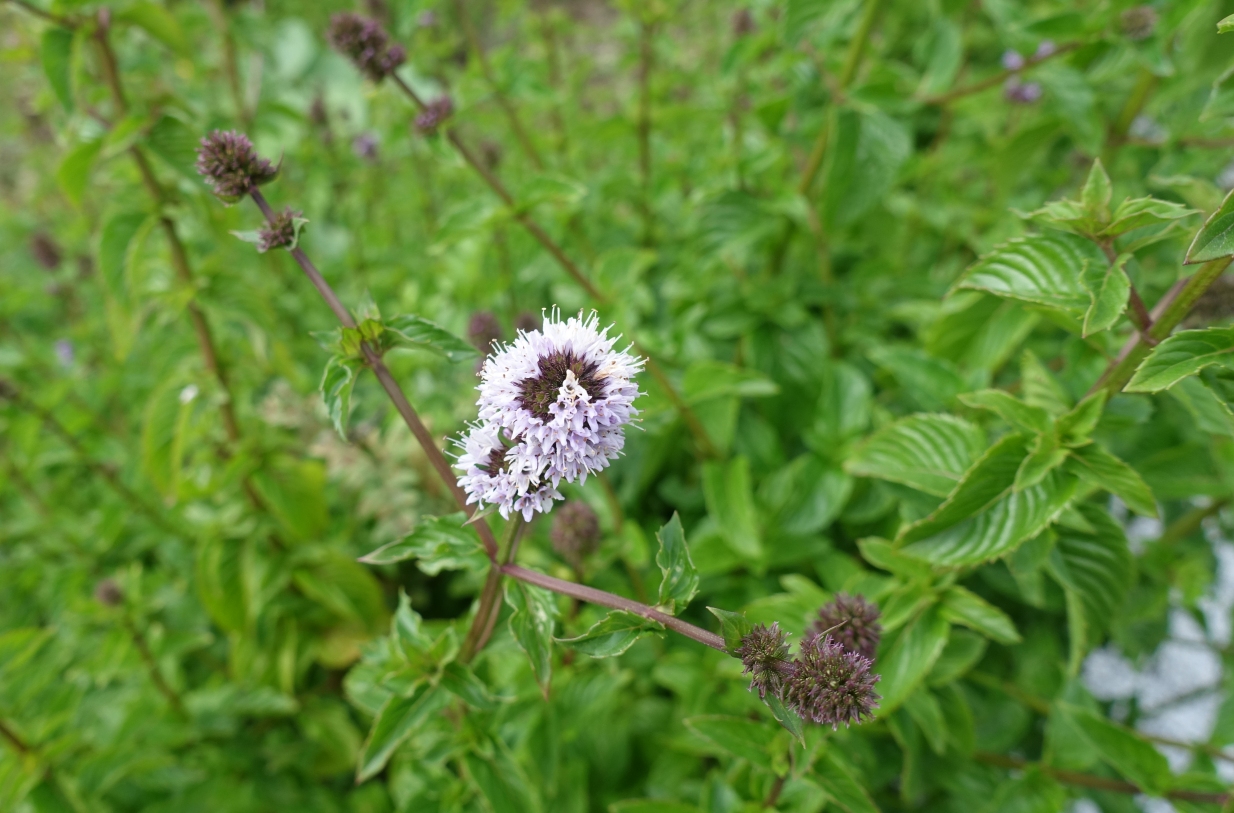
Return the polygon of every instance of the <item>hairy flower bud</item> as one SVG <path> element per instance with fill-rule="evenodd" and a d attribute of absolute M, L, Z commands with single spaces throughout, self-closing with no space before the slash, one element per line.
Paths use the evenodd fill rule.
<path fill-rule="evenodd" d="M 880 612 L 876 604 L 867 601 L 860 595 L 854 596 L 841 592 L 836 595 L 833 600 L 818 610 L 818 617 L 810 630 L 815 634 L 829 634 L 847 650 L 856 652 L 873 661 L 881 637 L 882 627 L 878 622 Z"/>
<path fill-rule="evenodd" d="M 1120 16 L 1121 27 L 1124 34 L 1133 41 L 1142 41 L 1152 36 L 1156 29 L 1158 21 L 1158 15 L 1154 8 L 1148 5 L 1141 5 L 1124 10 Z"/>
<path fill-rule="evenodd" d="M 406 51 L 401 45 L 390 45 L 388 35 L 379 22 L 345 11 L 332 16 L 327 38 L 332 47 L 352 61 L 358 69 L 374 82 L 379 82 L 399 67 L 406 60 Z"/>
<path fill-rule="evenodd" d="M 293 248 L 297 242 L 298 236 L 295 220 L 300 220 L 303 225 L 302 212 L 294 211 L 289 207 L 276 215 L 273 221 L 269 223 L 258 232 L 259 239 L 257 245 L 259 252 L 263 253 L 275 248 Z"/>
<path fill-rule="evenodd" d="M 550 534 L 553 548 L 575 571 L 581 571 L 584 558 L 596 550 L 600 539 L 600 530 L 598 518 L 594 511 L 587 503 L 577 500 L 568 501 L 554 514 Z"/>
<path fill-rule="evenodd" d="M 474 312 L 470 318 L 467 329 L 467 336 L 471 344 L 483 353 L 488 353 L 493 347 L 494 343 L 500 341 L 502 334 L 501 326 L 495 314 L 491 311 L 484 310 Z"/>
<path fill-rule="evenodd" d="M 841 722 L 847 726 L 871 717 L 880 697 L 873 689 L 881 676 L 871 673 L 871 661 L 860 654 L 846 649 L 829 635 L 824 636 L 815 634 L 805 638 L 791 673 L 784 679 L 783 700 L 801 717 L 819 724 L 831 724 L 834 730 Z"/>
<path fill-rule="evenodd" d="M 94 598 L 101 604 L 108 607 L 116 607 L 123 603 L 124 599 L 124 595 L 120 586 L 113 580 L 109 578 L 100 581 L 96 586 L 94 592 Z"/>
<path fill-rule="evenodd" d="M 248 137 L 236 131 L 216 131 L 202 139 L 198 150 L 196 168 L 212 187 L 214 193 L 225 201 L 234 202 L 275 177 L 279 171 L 267 160 L 259 157 Z"/>
<path fill-rule="evenodd" d="M 756 625 L 742 640 L 735 654 L 744 664 L 743 674 L 751 674 L 750 691 L 758 691 L 760 698 L 765 698 L 769 691 L 775 696 L 780 696 L 784 687 L 785 678 L 792 673 L 793 668 L 788 658 L 787 636 L 775 622 L 769 627 L 763 624 Z"/>
<path fill-rule="evenodd" d="M 430 135 L 435 133 L 442 123 L 452 115 L 454 109 L 452 99 L 447 94 L 428 103 L 423 111 L 416 116 L 414 123 L 415 130 L 423 135 Z"/>
<path fill-rule="evenodd" d="M 29 249 L 36 262 L 45 269 L 51 271 L 59 267 L 62 260 L 62 256 L 58 246 L 51 236 L 42 232 L 34 234 L 29 240 Z"/>

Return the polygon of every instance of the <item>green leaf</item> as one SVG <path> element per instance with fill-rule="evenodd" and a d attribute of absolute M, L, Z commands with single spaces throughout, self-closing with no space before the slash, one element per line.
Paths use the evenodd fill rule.
<path fill-rule="evenodd" d="M 1022 356 L 1020 368 L 1023 399 L 1026 403 L 1043 408 L 1052 415 L 1061 415 L 1071 411 L 1073 404 L 1072 398 L 1050 370 L 1030 351 L 1025 351 Z"/>
<path fill-rule="evenodd" d="M 59 27 L 51 27 L 44 32 L 40 45 L 40 58 L 45 75 L 62 106 L 67 112 L 73 113 L 74 103 L 72 88 L 72 54 L 74 38 L 73 32 Z"/>
<path fill-rule="evenodd" d="M 741 641 L 753 628 L 753 624 L 741 613 L 733 612 L 711 607 L 706 607 L 721 622 L 721 635 L 724 639 L 726 648 L 730 655 L 735 653 L 740 646 Z"/>
<path fill-rule="evenodd" d="M 744 718 L 718 715 L 706 715 L 687 718 L 683 721 L 686 727 L 738 758 L 746 759 L 756 766 L 771 771 L 777 758 L 782 756 L 782 751 L 776 748 L 780 741 L 778 730 L 763 723 Z"/>
<path fill-rule="evenodd" d="M 733 551 L 747 560 L 758 560 L 762 554 L 761 534 L 757 511 L 754 501 L 749 462 L 746 457 L 736 457 L 726 463 L 710 462 L 704 465 L 703 474 L 704 495 L 708 511 L 719 525 L 721 533 Z"/>
<path fill-rule="evenodd" d="M 848 813 L 879 813 L 879 809 L 872 800 L 863 786 L 843 760 L 834 751 L 835 745 L 829 745 L 818 758 L 814 765 L 814 777 L 834 803 Z"/>
<path fill-rule="evenodd" d="M 146 135 L 145 142 L 151 151 L 162 159 L 183 177 L 200 186 L 200 176 L 196 169 L 196 153 L 198 146 L 198 137 L 195 130 L 191 129 L 180 120 L 165 114 L 154 124 Z"/>
<path fill-rule="evenodd" d="M 409 597 L 400 587 L 398 608 L 391 620 L 391 639 L 397 646 L 398 650 L 413 664 L 423 655 L 431 649 L 433 642 L 423 627 L 423 619 L 411 606 Z"/>
<path fill-rule="evenodd" d="M 979 632 L 999 643 L 1006 645 L 1019 643 L 1021 638 L 1011 618 L 1001 610 L 965 588 L 954 584 L 944 592 L 941 600 L 940 611 L 943 618 L 952 623 L 963 625 Z"/>
<path fill-rule="evenodd" d="M 143 415 L 141 442 L 142 468 L 169 504 L 176 502 L 180 494 L 181 478 L 186 450 L 186 441 L 198 403 L 195 386 L 187 385 L 180 377 L 168 377 L 155 390 L 148 399 Z"/>
<path fill-rule="evenodd" d="M 787 708 L 774 692 L 769 692 L 762 700 L 777 721 L 799 743 L 804 747 L 805 746 L 803 721 L 795 712 Z"/>
<path fill-rule="evenodd" d="M 909 695 L 904 704 L 904 708 L 926 739 L 932 751 L 941 756 L 946 750 L 948 727 L 941 706 L 933 693 L 923 687 Z"/>
<path fill-rule="evenodd" d="M 334 354 L 327 362 L 319 388 L 329 416 L 334 427 L 342 439 L 347 440 L 347 425 L 350 412 L 351 395 L 359 374 L 365 367 L 364 363 L 356 359 Z"/>
<path fill-rule="evenodd" d="M 967 421 L 948 415 L 913 415 L 895 422 L 881 429 L 856 448 L 844 465 L 845 471 L 856 476 L 873 477 L 903 484 L 937 496 L 944 496 L 952 490 L 966 471 L 981 454 L 985 444 L 982 430 Z"/>
<path fill-rule="evenodd" d="M 318 460 L 296 458 L 290 455 L 278 455 L 271 458 L 251 474 L 251 482 L 263 503 L 288 534 L 298 540 L 309 541 L 320 539 L 329 524 L 326 494 L 326 472 L 324 463 Z"/>
<path fill-rule="evenodd" d="M 698 590 L 699 578 L 689 551 L 678 515 L 675 511 L 670 521 L 656 533 L 660 546 L 656 556 L 656 563 L 662 574 L 657 603 L 671 614 L 687 606 Z"/>
<path fill-rule="evenodd" d="M 1053 424 L 1050 414 L 1040 407 L 1028 405 L 1006 392 L 994 389 L 987 389 L 960 395 L 960 401 L 970 407 L 994 412 L 1019 431 L 1035 433 L 1045 433 L 1051 431 Z"/>
<path fill-rule="evenodd" d="M 1092 747 L 1104 761 L 1148 795 L 1161 796 L 1174 784 L 1167 760 L 1153 745 L 1142 739 L 1129 729 L 1117 724 L 1090 710 L 1067 705 L 1065 712 Z"/>
<path fill-rule="evenodd" d="M 228 632 L 242 632 L 247 628 L 252 608 L 249 576 L 252 569 L 252 553 L 243 542 L 208 537 L 197 545 L 194 573 L 194 581 L 198 596 L 213 621 Z"/>
<path fill-rule="evenodd" d="M 95 161 L 102 147 L 102 141 L 94 140 L 80 143 L 68 153 L 57 170 L 56 177 L 59 185 L 66 196 L 75 206 L 79 207 Z"/>
<path fill-rule="evenodd" d="M 919 349 L 901 346 L 879 346 L 871 349 L 868 354 L 871 360 L 892 374 L 916 403 L 928 410 L 939 410 L 950 406 L 958 394 L 969 388 L 969 384 L 949 361 L 933 358 Z"/>
<path fill-rule="evenodd" d="M 1089 263 L 1084 268 L 1082 274 L 1082 284 L 1092 298 L 1084 316 L 1082 332 L 1083 337 L 1105 330 L 1113 326 L 1127 309 L 1131 285 L 1124 269 L 1126 262 L 1131 258 L 1131 254 L 1121 254 L 1111 265 Z"/>
<path fill-rule="evenodd" d="M 491 693 L 489 689 L 474 673 L 468 666 L 458 662 L 451 662 L 442 669 L 439 685 L 461 699 L 474 709 L 481 711 L 493 711 L 501 707 L 503 701 Z"/>
<path fill-rule="evenodd" d="M 1052 233 L 1013 239 L 982 258 L 961 277 L 953 289 L 982 290 L 1000 297 L 1016 299 L 1060 310 L 1079 319 L 1089 307 L 1089 296 L 1079 281 L 1086 265 L 1106 266 L 1106 259 L 1100 249 L 1084 238 L 1073 235 Z"/>
<path fill-rule="evenodd" d="M 765 397 L 777 394 L 780 386 L 760 372 L 716 361 L 707 360 L 694 363 L 687 369 L 683 381 L 683 394 L 688 402 L 693 405 L 721 397 Z"/>
<path fill-rule="evenodd" d="M 534 787 L 526 773 L 510 753 L 508 748 L 500 739 L 491 737 L 487 741 L 485 750 L 491 750 L 491 755 L 472 751 L 463 756 L 471 779 L 484 797 L 493 813 L 540 813 L 542 808 Z"/>
<path fill-rule="evenodd" d="M 1194 264 L 1234 256 L 1234 191 L 1230 191 L 1222 202 L 1220 207 L 1210 216 L 1194 238 L 1185 257 L 1184 264 Z"/>
<path fill-rule="evenodd" d="M 1160 223 L 1171 223 L 1201 213 L 1197 210 L 1181 204 L 1149 197 L 1124 200 L 1114 212 L 1111 223 L 1100 234 L 1105 237 L 1114 237 L 1139 228 Z"/>
<path fill-rule="evenodd" d="M 987 638 L 964 629 L 952 628 L 946 645 L 927 678 L 927 684 L 936 687 L 950 685 L 965 674 L 981 660 L 988 647 Z"/>
<path fill-rule="evenodd" d="M 573 638 L 558 638 L 557 642 L 565 644 L 594 658 L 614 657 L 624 653 L 639 639 L 652 632 L 663 632 L 664 627 L 659 623 L 626 611 L 614 610 L 609 613 L 580 636 Z"/>
<path fill-rule="evenodd" d="M 877 715 L 884 717 L 901 705 L 908 696 L 928 674 L 946 645 L 950 627 L 937 606 L 932 606 L 905 627 L 890 641 L 885 641 L 881 647 L 877 661 L 877 667 L 882 677 L 876 688 L 883 697 Z"/>
<path fill-rule="evenodd" d="M 1052 434 L 1039 436 L 1033 445 L 1032 450 L 1019 466 L 1013 485 L 1013 491 L 1020 492 L 1037 485 L 1068 458 L 1068 450 L 1059 447 L 1056 439 Z"/>
<path fill-rule="evenodd" d="M 1134 511 L 1144 516 L 1157 517 L 1156 501 L 1150 489 L 1136 470 L 1097 444 L 1091 444 L 1070 451 L 1072 465 L 1068 465 L 1068 470 L 1090 484 L 1116 495 Z"/>
<path fill-rule="evenodd" d="M 508 583 L 505 594 L 506 602 L 514 611 L 509 620 L 510 631 L 518 644 L 528 656 L 535 679 L 546 696 L 551 678 L 553 633 L 557 610 L 553 593 L 541 588 L 519 582 Z"/>
<path fill-rule="evenodd" d="M 474 347 L 430 321 L 418 316 L 409 314 L 396 316 L 384 322 L 385 332 L 395 337 L 394 346 L 403 346 L 418 349 L 426 349 L 438 353 L 453 362 L 474 359 L 478 354 Z"/>
<path fill-rule="evenodd" d="M 1112 185 L 1109 177 L 1104 168 L 1100 159 L 1095 159 L 1081 193 L 1080 201 L 1090 218 L 1102 222 L 1108 222 L 1110 218 L 1109 204 L 1112 197 Z"/>
<path fill-rule="evenodd" d="M 1218 33 L 1227 33 L 1234 30 L 1234 15 L 1230 15 L 1217 22 L 1217 29 Z"/>
<path fill-rule="evenodd" d="M 396 749 L 413 734 L 433 715 L 440 711 L 448 702 L 450 694 L 426 683 L 420 683 L 408 697 L 392 695 L 378 712 L 360 753 L 356 774 L 356 782 L 363 782 L 380 772 L 385 766 Z"/>
<path fill-rule="evenodd" d="M 912 138 L 909 129 L 902 123 L 871 107 L 861 112 L 850 109 L 839 110 L 835 118 L 832 138 L 825 157 L 823 189 L 821 207 L 827 225 L 837 226 L 853 223 L 882 200 L 895 181 L 901 168 L 912 153 Z"/>
<path fill-rule="evenodd" d="M 672 801 L 641 799 L 619 801 L 608 806 L 610 813 L 701 813 L 700 808 L 680 802 Z"/>
<path fill-rule="evenodd" d="M 1067 809 L 1068 794 L 1056 780 L 1034 767 L 1026 770 L 1022 776 L 1017 776 L 1006 781 L 1000 787 L 995 795 L 991 810 L 996 810 L 1002 813 L 1055 813 Z"/>
<path fill-rule="evenodd" d="M 1057 419 L 1055 426 L 1059 438 L 1064 445 L 1073 446 L 1080 446 L 1087 443 L 1105 409 L 1107 394 L 1103 389 L 1099 391 L 1085 398 L 1074 408 Z"/>
<path fill-rule="evenodd" d="M 1234 350 L 1234 327 L 1211 327 L 1205 329 L 1181 331 L 1167 338 L 1156 347 L 1140 365 L 1124 391 L 1131 392 L 1156 392 L 1170 387 L 1186 376 L 1193 375 L 1212 365 L 1219 365 L 1225 368 L 1234 368 L 1234 360 L 1230 355 Z"/>
<path fill-rule="evenodd" d="M 1083 604 L 1091 628 L 1098 630 L 1106 629 L 1122 607 L 1134 578 L 1135 564 L 1121 525 L 1099 506 L 1083 502 L 1077 508 L 1089 527 L 1085 530 L 1062 523 L 1056 529 L 1057 541 L 1049 556 L 1048 563 L 1051 573 L 1058 581 L 1077 595 Z"/>
<path fill-rule="evenodd" d="M 136 2 L 129 5 L 114 15 L 115 19 L 133 24 L 143 29 L 154 38 L 170 48 L 178 56 L 191 59 L 194 55 L 190 49 L 186 38 L 174 16 L 166 8 L 151 2 Z"/>
<path fill-rule="evenodd" d="M 1168 390 L 1169 394 L 1183 405 L 1194 418 L 1196 427 L 1201 431 L 1213 434 L 1234 437 L 1234 414 L 1227 403 L 1218 396 L 1199 376 L 1184 378 Z"/>
<path fill-rule="evenodd" d="M 464 525 L 467 518 L 462 511 L 447 516 L 422 518 L 411 533 L 360 558 L 360 562 L 375 565 L 385 565 L 415 558 L 419 569 L 432 577 L 445 570 L 483 571 L 488 563 L 487 553 L 477 534 Z"/>

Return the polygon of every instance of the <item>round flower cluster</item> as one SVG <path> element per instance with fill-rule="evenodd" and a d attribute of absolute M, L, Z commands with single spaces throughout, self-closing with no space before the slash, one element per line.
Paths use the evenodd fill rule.
<path fill-rule="evenodd" d="M 274 216 L 274 220 L 259 230 L 258 251 L 263 253 L 276 248 L 293 248 L 297 240 L 296 220 L 302 218 L 302 213 L 289 207 Z"/>
<path fill-rule="evenodd" d="M 882 628 L 879 622 L 880 612 L 876 604 L 869 602 L 862 596 L 854 596 L 841 592 L 836 595 L 833 600 L 819 609 L 817 618 L 812 627 L 812 632 L 823 635 L 828 633 L 846 649 L 856 652 L 868 659 L 873 660 L 881 637 Z"/>
<path fill-rule="evenodd" d="M 261 185 L 273 180 L 278 175 L 278 168 L 273 166 L 270 161 L 259 157 L 248 137 L 239 132 L 216 130 L 201 140 L 197 155 L 196 168 L 213 190 L 214 194 L 228 202 L 233 202 L 248 194 Z"/>
<path fill-rule="evenodd" d="M 326 38 L 336 50 L 350 59 L 362 73 L 375 82 L 379 82 L 403 64 L 406 58 L 406 50 L 399 44 L 390 45 L 388 34 L 378 22 L 350 12 L 344 12 L 333 15 Z"/>
<path fill-rule="evenodd" d="M 428 103 L 423 111 L 414 118 L 414 129 L 422 135 L 433 135 L 443 123 L 453 114 L 454 108 L 452 99 L 447 95 L 438 98 Z"/>
<path fill-rule="evenodd" d="M 529 521 L 535 512 L 547 512 L 561 496 L 557 489 L 562 480 L 585 482 L 587 475 L 605 469 L 624 449 L 624 427 L 638 414 L 632 403 L 641 394 L 633 377 L 643 368 L 643 360 L 613 347 L 618 339 L 599 327 L 597 314 L 575 316 L 563 321 L 556 310 L 543 317 L 541 330 L 522 331 L 512 344 L 496 346 L 481 370 L 479 420 L 457 444 L 461 449 L 456 465 L 463 473 L 458 480 L 472 504 L 495 506 L 504 517 L 517 510 Z"/>

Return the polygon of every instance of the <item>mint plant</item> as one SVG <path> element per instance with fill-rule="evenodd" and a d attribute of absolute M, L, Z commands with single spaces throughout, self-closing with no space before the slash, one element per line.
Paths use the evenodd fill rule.
<path fill-rule="evenodd" d="M 1234 256 L 1227 9 L 1219 2 L 908 4 L 871 0 L 771 4 L 271 3 L 9 0 L 0 4 L 0 197 L 0 722 L 0 809 L 28 812 L 153 810 L 539 811 L 1222 810 L 1230 807 L 1234 733 L 1229 666 L 1234 333 L 1226 272 Z"/>

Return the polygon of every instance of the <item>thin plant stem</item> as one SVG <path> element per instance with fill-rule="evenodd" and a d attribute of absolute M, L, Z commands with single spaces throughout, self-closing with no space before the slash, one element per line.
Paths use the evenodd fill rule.
<path fill-rule="evenodd" d="M 62 784 L 52 765 L 19 735 L 15 732 L 5 720 L 0 719 L 0 738 L 7 743 L 21 758 L 37 760 L 42 763 L 42 778 L 52 785 L 55 793 L 78 813 L 86 813 L 86 809 L 76 795 L 68 792 Z"/>
<path fill-rule="evenodd" d="M 1232 501 L 1229 497 L 1215 500 L 1207 506 L 1194 508 L 1179 517 L 1168 525 L 1157 540 L 1157 545 L 1171 545 L 1184 539 L 1201 528 L 1204 520 L 1218 513 Z"/>
<path fill-rule="evenodd" d="M 1119 115 L 1111 127 L 1107 141 L 1107 159 L 1112 158 L 1112 153 L 1125 143 L 1133 122 L 1143 109 L 1157 82 L 1156 76 L 1146 68 L 1140 67 L 1136 82 Z"/>
<path fill-rule="evenodd" d="M 500 546 L 500 564 L 496 563 L 491 567 L 482 590 L 476 615 L 460 649 L 459 659 L 465 663 L 469 662 L 485 645 L 491 636 L 500 613 L 502 592 L 501 587 L 501 567 L 512 563 L 516 556 L 522 533 L 527 526 L 521 515 L 516 513 L 507 524 Z"/>
<path fill-rule="evenodd" d="M 166 699 L 178 716 L 187 719 L 187 713 L 181 697 L 166 681 L 150 649 L 144 634 L 126 614 L 123 622 L 156 688 Z"/>
<path fill-rule="evenodd" d="M 540 28 L 546 51 L 546 62 L 549 86 L 553 89 L 555 96 L 553 104 L 550 109 L 550 120 L 556 132 L 556 147 L 560 160 L 564 163 L 569 159 L 569 141 L 561 99 L 563 80 L 560 63 L 561 59 L 554 22 L 551 18 L 551 14 L 546 10 L 540 14 Z"/>
<path fill-rule="evenodd" d="M 944 106 L 960 98 L 976 94 L 1002 84 L 1008 79 L 1050 60 L 1071 52 L 1079 48 L 1082 43 L 1072 42 L 1059 46 L 1048 54 L 1028 58 L 1020 68 L 1006 69 L 977 82 L 940 94 L 919 99 L 922 104 L 934 106 Z"/>
<path fill-rule="evenodd" d="M 645 247 L 654 245 L 652 199 L 651 115 L 651 103 L 650 78 L 653 66 L 653 37 L 656 23 L 640 20 L 639 35 L 638 93 L 637 131 L 641 188 L 641 206 L 643 218 L 643 232 L 642 241 Z"/>
<path fill-rule="evenodd" d="M 777 804 L 787 779 L 787 774 L 783 775 L 777 775 L 769 792 L 762 804 L 762 808 L 774 808 Z"/>
<path fill-rule="evenodd" d="M 851 43 L 839 77 L 840 88 L 847 88 L 855 77 L 862 61 L 873 27 L 881 12 L 885 0 L 866 0 L 866 5 L 856 33 Z"/>
<path fill-rule="evenodd" d="M 727 651 L 722 637 L 644 604 L 604 591 L 553 577 L 512 564 L 501 566 L 502 573 L 515 579 L 577 599 L 613 609 L 624 610 L 661 624 L 667 628 L 721 652 Z"/>
<path fill-rule="evenodd" d="M 1126 794 L 1144 794 L 1146 791 L 1133 783 L 1053 768 L 1047 765 L 1011 756 L 981 752 L 977 752 L 973 757 L 979 762 L 997 767 L 1020 770 L 1032 767 L 1037 769 L 1042 773 L 1062 783 L 1080 787 Z M 1229 794 L 1174 789 L 1165 791 L 1164 798 L 1207 804 L 1225 804 L 1230 798 Z"/>
<path fill-rule="evenodd" d="M 210 0 L 207 4 L 212 21 L 218 32 L 223 51 L 223 66 L 228 85 L 238 117 L 246 127 L 251 123 L 252 117 L 246 102 L 238 68 L 238 62 L 235 41 L 231 33 L 227 12 L 223 0 Z"/>
<path fill-rule="evenodd" d="M 14 5 L 35 16 L 65 28 L 71 29 L 76 28 L 77 24 L 75 20 L 65 17 L 43 10 L 27 0 L 8 0 Z"/>
<path fill-rule="evenodd" d="M 1131 336 L 1118 355 L 1108 366 L 1090 390 L 1090 394 L 1099 390 L 1104 390 L 1111 395 L 1119 393 L 1134 374 L 1139 365 L 1149 353 L 1154 345 L 1168 337 L 1173 330 L 1187 315 L 1195 303 L 1203 294 L 1221 275 L 1231 263 L 1231 258 L 1221 258 L 1204 264 L 1194 275 L 1175 284 L 1158 303 L 1151 312 L 1152 326 L 1146 333 L 1137 332 Z"/>
<path fill-rule="evenodd" d="M 494 95 L 495 99 L 505 114 L 514 133 L 521 147 L 535 168 L 542 171 L 545 167 L 543 161 L 522 122 L 517 110 L 510 101 L 497 79 L 474 24 L 466 8 L 466 0 L 454 0 L 458 16 L 470 49 L 476 54 L 483 74 Z"/>
<path fill-rule="evenodd" d="M 475 506 L 468 505 L 466 496 L 443 453 L 391 374 L 380 355 L 365 343 L 363 349 L 366 361 L 398 412 L 421 446 L 430 463 L 451 493 L 460 509 L 472 517 L 476 510 Z M 339 321 L 345 328 L 356 328 L 356 321 L 301 248 L 295 247 L 290 253 Z M 495 560 L 498 548 L 492 532 L 487 523 L 482 520 L 473 523 L 491 559 Z M 276 216 L 260 191 L 254 188 L 249 195 L 271 225 Z"/>
<path fill-rule="evenodd" d="M 511 209 L 515 218 L 599 306 L 610 301 L 523 208 L 518 207 L 514 198 L 497 176 L 484 165 L 467 146 L 451 126 L 444 129 L 446 138 L 470 167 L 480 176 L 494 193 Z M 686 423 L 702 456 L 707 458 L 718 457 L 718 451 L 697 415 L 681 395 L 660 366 L 638 342 L 634 340 L 633 345 L 637 353 L 646 358 L 646 368 Z M 389 76 L 417 108 L 423 110 L 426 105 L 408 84 L 395 73 Z"/>

